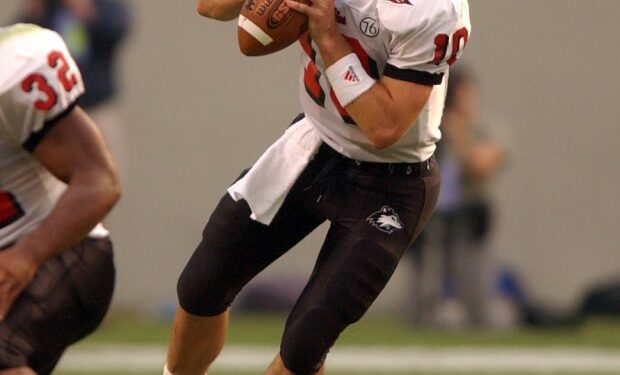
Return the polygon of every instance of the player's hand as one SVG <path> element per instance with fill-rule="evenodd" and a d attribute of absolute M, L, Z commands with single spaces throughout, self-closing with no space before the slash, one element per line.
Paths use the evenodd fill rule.
<path fill-rule="evenodd" d="M 16 299 L 30 282 L 39 266 L 27 257 L 14 246 L 0 252 L 0 321 L 4 320 L 8 314 L 13 303 Z"/>
<path fill-rule="evenodd" d="M 312 39 L 319 43 L 326 39 L 336 37 L 340 35 L 335 20 L 334 0 L 286 0 L 287 5 L 292 9 L 307 15 L 308 17 L 308 30 Z"/>

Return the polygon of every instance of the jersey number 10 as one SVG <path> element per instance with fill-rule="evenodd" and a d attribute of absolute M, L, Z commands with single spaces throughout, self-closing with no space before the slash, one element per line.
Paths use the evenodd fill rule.
<path fill-rule="evenodd" d="M 455 32 L 452 36 L 452 47 L 450 56 L 446 62 L 450 65 L 454 64 L 458 58 L 458 54 L 461 48 L 461 41 L 464 47 L 467 43 L 469 35 L 467 28 L 463 27 Z M 440 34 L 435 37 L 434 42 L 436 47 L 434 55 L 434 58 L 431 63 L 438 65 L 445 59 L 448 51 L 448 47 L 450 43 L 450 37 L 446 34 Z"/>

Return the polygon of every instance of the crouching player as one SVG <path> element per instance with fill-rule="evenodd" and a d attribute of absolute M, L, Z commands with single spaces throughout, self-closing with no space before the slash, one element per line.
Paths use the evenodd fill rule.
<path fill-rule="evenodd" d="M 0 375 L 50 374 L 67 347 L 96 329 L 107 311 L 113 290 L 115 274 L 112 255 L 112 246 L 106 229 L 99 223 L 120 198 L 120 187 L 115 167 L 102 138 L 92 121 L 76 103 L 84 88 L 80 73 L 61 38 L 55 32 L 32 25 L 18 24 L 0 30 Z"/>

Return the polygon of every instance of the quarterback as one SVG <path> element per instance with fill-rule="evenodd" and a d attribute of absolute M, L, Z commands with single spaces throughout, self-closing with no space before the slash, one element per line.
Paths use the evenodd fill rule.
<path fill-rule="evenodd" d="M 178 284 L 179 303 L 171 335 L 165 374 L 186 375 L 204 374 L 224 345 L 230 303 L 245 284 L 324 221 L 330 221 L 330 227 L 309 280 L 287 319 L 279 351 L 265 374 L 322 374 L 328 352 L 344 329 L 361 318 L 388 282 L 405 250 L 417 237 L 429 218 L 436 203 L 440 183 L 438 168 L 433 156 L 435 144 L 441 137 L 439 126 L 443 109 L 449 67 L 459 59 L 470 36 L 468 0 L 312 0 L 301 2 L 286 0 L 289 7 L 308 16 L 308 30 L 300 37 L 301 57 L 299 95 L 303 112 L 277 141 L 228 189 L 208 221 L 201 241 L 180 277 Z M 220 20 L 235 19 L 244 0 L 199 0 L 198 11 L 204 16 Z"/>
<path fill-rule="evenodd" d="M 119 199 L 120 191 L 116 170 L 102 138 L 91 120 L 75 102 L 85 90 L 80 73 L 59 34 L 27 23 L 0 28 L 0 375 L 15 375 L 50 374 L 66 348 L 94 330 L 104 317 L 110 301 L 114 284 L 114 269 L 111 243 L 106 229 L 99 223 Z"/>

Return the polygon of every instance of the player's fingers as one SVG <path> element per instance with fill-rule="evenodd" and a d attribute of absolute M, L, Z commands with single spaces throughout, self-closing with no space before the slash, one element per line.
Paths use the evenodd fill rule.
<path fill-rule="evenodd" d="M 288 7 L 294 10 L 298 11 L 302 13 L 306 13 L 308 6 L 309 5 L 303 4 L 295 0 L 286 0 L 286 3 Z"/>
<path fill-rule="evenodd" d="M 315 0 L 285 0 L 288 6 L 289 6 L 292 4 L 294 5 L 292 6 L 299 5 L 305 5 L 309 7 L 312 6 L 314 1 L 317 1 Z"/>
<path fill-rule="evenodd" d="M 313 13 L 313 9 L 311 7 L 311 3 L 310 5 L 294 0 L 286 0 L 287 5 L 292 9 L 312 17 Z"/>
<path fill-rule="evenodd" d="M 310 7 L 313 6 L 316 1 L 319 1 L 317 0 L 291 0 L 290 1 L 302 4 L 304 4 Z"/>

